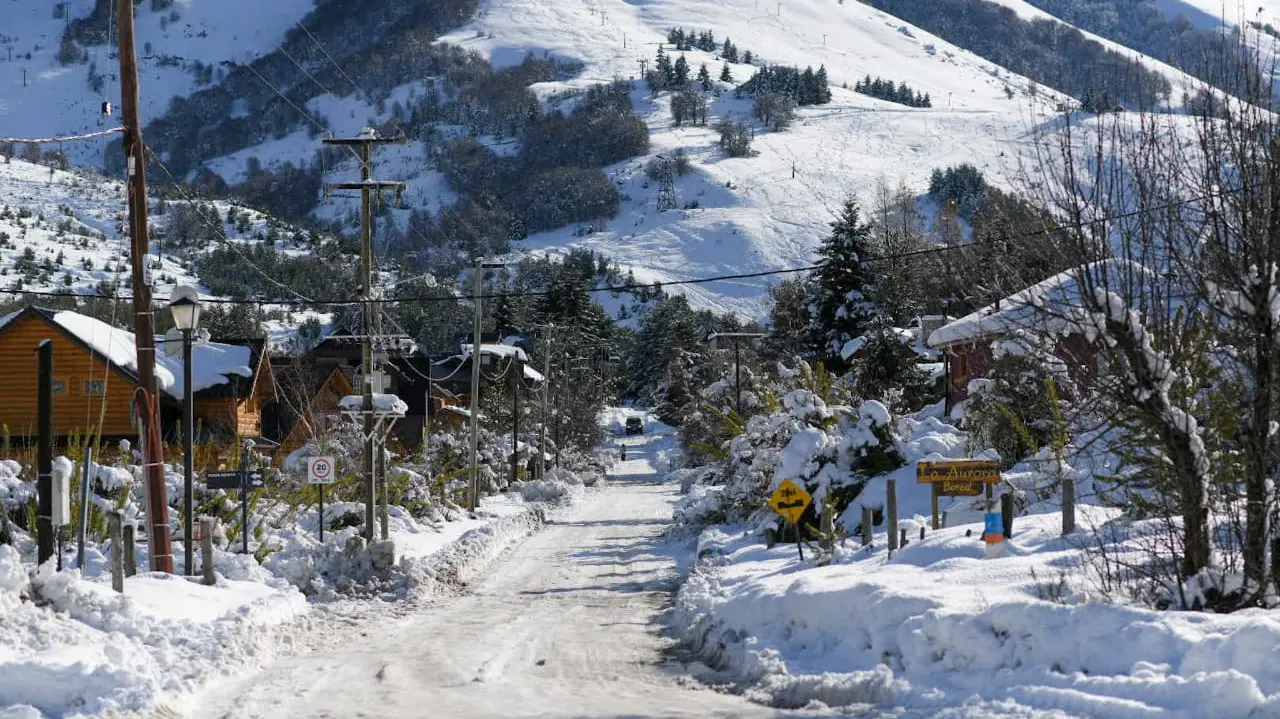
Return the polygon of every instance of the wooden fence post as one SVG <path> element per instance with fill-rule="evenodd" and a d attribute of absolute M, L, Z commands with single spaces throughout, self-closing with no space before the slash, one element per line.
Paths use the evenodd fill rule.
<path fill-rule="evenodd" d="M 124 568 L 126 576 L 133 576 L 137 574 L 137 569 L 135 547 L 135 539 L 136 525 L 131 524 L 124 524 L 122 529 Z"/>
<path fill-rule="evenodd" d="M 871 545 L 873 534 L 872 520 L 873 522 L 873 510 L 869 507 L 863 507 L 862 512 L 862 546 L 865 547 Z"/>
<path fill-rule="evenodd" d="M 1069 534 L 1075 530 L 1075 485 L 1073 479 L 1062 479 L 1062 518 L 1063 534 Z"/>
<path fill-rule="evenodd" d="M 1003 531 L 1006 541 L 1012 537 L 1014 510 L 1013 494 L 1007 492 L 1001 495 L 1000 500 L 1002 519 Z"/>
<path fill-rule="evenodd" d="M 211 586 L 216 583 L 213 537 L 216 529 L 216 517 L 201 516 L 200 521 L 203 579 L 203 584 Z"/>
<path fill-rule="evenodd" d="M 887 516 L 887 534 L 888 548 L 890 552 L 899 548 L 898 525 L 898 512 L 896 494 L 896 480 L 892 479 L 887 479 L 887 500 L 886 504 Z"/>
<path fill-rule="evenodd" d="M 113 511 L 108 514 L 108 531 L 111 547 L 110 562 L 112 578 L 112 587 L 114 591 L 122 593 L 124 589 L 124 546 L 122 528 L 122 516 L 120 511 Z"/>

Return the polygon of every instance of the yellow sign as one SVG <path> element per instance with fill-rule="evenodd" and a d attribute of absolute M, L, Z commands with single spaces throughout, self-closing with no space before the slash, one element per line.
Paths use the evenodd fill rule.
<path fill-rule="evenodd" d="M 918 462 L 917 467 L 917 483 L 954 482 L 978 482 L 997 485 L 1000 481 L 999 463 L 995 461 L 966 460 L 930 462 Z"/>
<path fill-rule="evenodd" d="M 805 510 L 812 503 L 812 497 L 805 489 L 788 479 L 784 479 L 770 499 L 768 504 L 776 512 L 793 524 L 797 524 Z"/>

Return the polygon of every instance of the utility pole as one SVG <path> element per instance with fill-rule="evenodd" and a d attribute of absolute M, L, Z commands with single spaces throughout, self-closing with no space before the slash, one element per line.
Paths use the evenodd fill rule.
<path fill-rule="evenodd" d="M 52 380 L 53 364 L 52 341 L 46 338 L 37 347 L 38 376 L 37 397 L 37 429 L 38 433 L 37 456 L 37 505 L 38 512 L 36 529 L 38 550 L 38 564 L 42 565 L 55 555 L 55 543 L 53 519 L 52 440 Z"/>
<path fill-rule="evenodd" d="M 145 150 L 139 112 L 140 94 L 135 42 L 134 15 L 134 0 L 118 0 L 118 43 L 121 77 L 121 103 L 124 151 L 128 178 L 128 203 L 130 223 L 133 304 L 138 386 L 143 390 L 139 411 L 144 435 L 143 457 L 151 570 L 172 574 L 174 568 L 168 517 L 167 493 L 163 469 L 163 449 L 159 440 L 158 391 L 154 373 L 155 351 L 151 293 L 151 274 L 147 264 L 149 239 L 148 211 L 145 174 Z"/>
<path fill-rule="evenodd" d="M 519 442 L 518 438 L 520 425 L 520 411 L 519 394 L 524 365 L 518 357 L 513 359 L 512 398 L 513 426 L 511 472 L 511 483 L 514 484 L 518 479 L 519 456 L 518 451 Z"/>
<path fill-rule="evenodd" d="M 326 184 L 325 189 L 342 190 L 358 189 L 361 193 L 362 240 L 360 265 L 364 331 L 362 340 L 363 410 L 363 429 L 365 442 L 363 464 L 366 498 L 364 537 L 369 542 L 373 541 L 376 518 L 377 470 L 379 466 L 380 441 L 374 436 L 377 423 L 374 418 L 373 395 L 375 391 L 374 380 L 377 367 L 374 356 L 373 341 L 380 328 L 380 310 L 374 303 L 372 283 L 373 251 L 373 207 L 375 199 L 380 202 L 383 190 L 393 190 L 399 194 L 404 190 L 404 182 L 380 181 L 372 179 L 372 148 L 376 145 L 407 143 L 407 138 L 384 138 L 379 136 L 373 128 L 366 127 L 358 138 L 329 138 L 322 141 L 327 145 L 356 147 L 360 165 L 360 182 Z"/>
<path fill-rule="evenodd" d="M 546 426 L 548 418 L 548 408 L 551 389 L 551 369 L 552 338 L 551 333 L 554 329 L 554 324 L 550 324 L 547 329 L 548 331 L 544 353 L 544 363 L 542 397 L 542 415 L 539 433 L 539 445 L 538 449 L 539 455 L 539 479 L 545 479 L 546 464 L 545 460 L 546 456 L 545 448 L 546 440 Z"/>
<path fill-rule="evenodd" d="M 469 467 L 468 509 L 474 511 L 478 505 L 478 397 L 480 389 L 480 370 L 482 334 L 482 313 L 483 273 L 484 265 L 483 258 L 476 258 L 473 295 L 474 310 L 473 331 L 473 342 L 470 355 L 472 364 L 470 410 Z"/>

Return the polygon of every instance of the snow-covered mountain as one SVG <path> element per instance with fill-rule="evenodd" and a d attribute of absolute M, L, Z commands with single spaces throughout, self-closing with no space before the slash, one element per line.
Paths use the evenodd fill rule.
<path fill-rule="evenodd" d="M 853 193 L 868 202 L 878 182 L 903 183 L 922 192 L 933 169 L 971 162 L 995 185 L 1018 187 L 1030 147 L 1068 97 L 865 3 L 818 0 L 669 0 L 659 3 L 624 0 L 482 0 L 473 14 L 463 4 L 458 20 L 438 40 L 477 53 L 496 67 L 516 66 L 530 53 L 581 63 L 576 75 L 531 85 L 544 107 L 558 106 L 568 92 L 619 78 L 636 78 L 674 27 L 711 31 L 754 55 L 754 64 L 729 63 L 735 84 L 747 80 L 762 63 L 826 68 L 833 89 L 831 103 L 801 108 L 793 126 L 780 132 L 756 132 L 752 157 L 726 158 L 711 128 L 674 125 L 668 92 L 651 98 L 637 82 L 633 105 L 651 132 L 649 154 L 604 168 L 622 199 L 617 216 L 584 232 L 581 223 L 534 234 L 520 245 L 527 250 L 556 253 L 583 246 L 608 255 L 644 281 L 660 282 L 804 266 L 842 199 Z M 177 0 L 139 4 L 138 33 L 143 60 L 144 118 L 168 121 L 184 108 L 171 98 L 205 99 L 237 67 L 268 55 L 272 63 L 243 87 L 248 97 L 233 104 L 223 130 L 281 93 L 309 99 L 286 110 L 267 137 L 240 133 L 228 152 L 202 150 L 200 168 L 173 162 L 188 180 L 202 167 L 231 184 L 245 180 L 251 165 L 269 169 L 315 162 L 321 130 L 343 136 L 370 124 L 395 124 L 397 107 L 410 104 L 428 91 L 428 77 L 398 83 L 372 104 L 360 47 L 395 36 L 385 16 L 370 21 L 370 32 L 352 32 L 348 42 L 334 18 L 343 0 L 273 0 Z M 0 6 L 0 137 L 70 134 L 110 127 L 115 119 L 101 117 L 101 103 L 119 93 L 108 45 L 61 46 L 65 28 L 110 4 L 93 0 L 70 0 L 63 15 L 45 0 L 13 0 Z M 392 211 L 403 228 L 411 209 L 437 210 L 458 198 L 431 164 L 424 141 L 379 151 L 378 176 L 409 181 L 403 209 Z M 1280 1 L 1158 0 L 1167 16 L 1182 13 L 1201 26 L 1224 14 L 1227 24 L 1280 23 Z M 760 310 L 768 278 L 695 285 L 683 288 L 699 306 L 754 314 Z M 643 172 L 648 159 L 680 149 L 690 158 L 692 171 L 677 178 L 678 210 L 656 211 L 658 188 Z M 910 108 L 845 89 L 867 75 L 884 76 L 932 96 L 931 108 Z M 1141 59 L 1143 68 L 1166 78 L 1175 95 L 1195 84 L 1186 74 L 1112 41 L 1085 33 L 1105 47 Z M 167 162 L 178 145 L 223 142 L 172 135 L 177 124 L 162 122 L 149 130 Z M 725 91 L 712 102 L 710 115 L 749 118 L 751 101 Z M 76 164 L 101 166 L 107 139 L 63 147 Z M 319 219 L 350 219 L 356 201 L 337 197 L 325 199 L 312 213 Z M 1033 2 L 995 0 L 1024 19 L 1053 19 Z M 682 52 L 693 69 L 705 63 L 717 77 L 723 62 L 718 52 Z M 356 165 L 348 157 L 322 167 L 328 181 L 354 178 Z M 498 148 L 512 141 L 491 137 L 480 139 Z"/>
<path fill-rule="evenodd" d="M 87 296 L 131 296 L 129 241 L 126 232 L 126 194 L 124 184 L 81 169 L 58 170 L 16 159 L 0 160 L 0 291 L 0 303 L 19 299 L 22 293 L 63 293 Z M 314 240 L 311 235 L 252 209 L 221 201 L 200 202 L 181 199 L 151 202 L 153 234 L 149 266 L 156 298 L 167 298 L 176 286 L 201 284 L 198 268 L 210 252 L 229 252 L 236 260 L 233 274 L 242 274 L 251 281 L 265 282 L 249 262 L 254 249 L 268 243 L 279 256 L 310 254 Z M 308 317 L 325 318 L 315 313 L 274 307 L 279 311 L 263 322 L 271 335 L 284 342 L 297 324 Z M 210 298 L 225 297 L 211 277 L 203 279 Z M 187 236 L 200 236 L 201 242 L 192 244 Z"/>

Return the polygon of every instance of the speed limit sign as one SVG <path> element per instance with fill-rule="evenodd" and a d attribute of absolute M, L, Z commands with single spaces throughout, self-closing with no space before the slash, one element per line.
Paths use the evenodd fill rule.
<path fill-rule="evenodd" d="M 308 482 L 311 484 L 329 484 L 335 481 L 333 457 L 312 457 L 307 459 L 307 464 Z"/>

